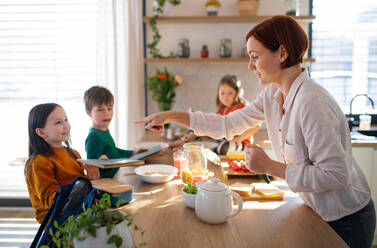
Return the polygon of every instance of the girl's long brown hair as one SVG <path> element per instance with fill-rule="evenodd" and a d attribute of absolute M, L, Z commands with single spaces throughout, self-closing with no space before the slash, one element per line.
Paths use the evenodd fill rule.
<path fill-rule="evenodd" d="M 30 110 L 28 118 L 28 137 L 29 135 L 28 150 L 29 156 L 27 161 L 25 165 L 24 173 L 26 173 L 29 167 L 35 156 L 39 154 L 45 156 L 54 154 L 54 152 L 50 145 L 41 137 L 36 133 L 36 129 L 45 127 L 46 122 L 49 115 L 58 107 L 62 108 L 61 106 L 55 103 L 47 103 L 41 104 L 35 106 Z M 76 155 L 70 147 L 69 142 L 65 142 L 65 147 L 71 156 L 75 159 L 77 159 Z"/>

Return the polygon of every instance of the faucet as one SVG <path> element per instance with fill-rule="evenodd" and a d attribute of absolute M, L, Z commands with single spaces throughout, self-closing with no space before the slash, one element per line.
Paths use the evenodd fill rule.
<path fill-rule="evenodd" d="M 352 128 L 354 119 L 352 113 L 352 106 L 354 99 L 356 99 L 358 97 L 363 96 L 367 98 L 370 102 L 372 106 L 372 109 L 374 109 L 374 101 L 366 94 L 357 94 L 351 99 L 350 104 L 350 108 L 348 122 L 349 127 L 352 132 Z"/>

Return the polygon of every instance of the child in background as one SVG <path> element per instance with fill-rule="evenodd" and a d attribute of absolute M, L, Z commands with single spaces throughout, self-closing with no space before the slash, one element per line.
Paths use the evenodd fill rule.
<path fill-rule="evenodd" d="M 81 158 L 78 152 L 70 148 L 69 144 L 70 134 L 70 126 L 65 112 L 62 107 L 54 103 L 38 104 L 30 110 L 28 120 L 29 146 L 29 157 L 26 163 L 24 171 L 28 190 L 31 202 L 36 212 L 35 217 L 38 222 L 41 223 L 52 203 L 59 186 L 65 186 L 78 176 L 94 179 L 99 178 L 99 172 L 98 168 L 92 166 L 79 163 L 76 159 Z M 84 168 L 88 174 L 85 176 Z"/>
<path fill-rule="evenodd" d="M 115 143 L 109 131 L 109 126 L 113 116 L 113 110 L 114 98 L 111 92 L 106 88 L 98 86 L 93 86 L 85 92 L 84 97 L 86 112 L 92 120 L 92 124 L 85 142 L 85 148 L 88 159 L 101 159 L 103 160 L 121 158 L 127 158 L 135 154 L 147 150 L 143 148 L 136 151 L 130 150 L 124 150 L 116 147 Z M 100 177 L 112 178 L 120 168 L 114 168 L 104 169 L 100 168 Z"/>
<path fill-rule="evenodd" d="M 241 87 L 241 82 L 236 75 L 226 75 L 221 78 L 217 91 L 216 102 L 218 109 L 216 113 L 222 115 L 226 115 L 236 110 L 244 107 L 247 105 L 247 101 L 242 97 L 243 91 Z M 259 130 L 259 126 L 248 130 L 244 133 L 240 135 L 234 137 L 233 141 L 237 143 L 242 143 L 244 147 L 248 144 L 250 144 L 250 138 Z M 184 136 L 184 142 L 189 142 L 197 137 L 192 133 Z"/>

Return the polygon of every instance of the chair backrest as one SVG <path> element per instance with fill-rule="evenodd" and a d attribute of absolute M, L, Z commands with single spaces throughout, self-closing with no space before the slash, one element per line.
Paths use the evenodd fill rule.
<path fill-rule="evenodd" d="M 34 239 L 30 247 L 39 247 L 43 245 L 47 245 L 50 247 L 55 247 L 55 245 L 50 238 L 49 232 L 50 228 L 55 232 L 54 222 L 57 221 L 58 225 L 61 225 L 68 217 L 72 215 L 76 215 L 80 214 L 83 210 L 83 204 L 86 208 L 91 207 L 97 193 L 95 188 L 93 188 L 89 180 L 81 177 L 77 177 L 64 187 L 60 187 L 57 192 L 50 208 L 42 222 Z"/>

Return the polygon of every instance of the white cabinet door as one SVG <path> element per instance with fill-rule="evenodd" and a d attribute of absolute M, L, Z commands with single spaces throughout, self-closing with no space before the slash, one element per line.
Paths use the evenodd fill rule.
<path fill-rule="evenodd" d="M 373 173 L 374 163 L 375 149 L 372 147 L 353 147 L 352 149 L 353 155 L 355 159 L 361 168 L 365 175 L 367 179 L 369 185 L 372 189 Z"/>
<path fill-rule="evenodd" d="M 376 172 L 377 174 L 377 168 L 376 164 L 377 160 L 377 152 L 375 148 L 371 147 L 353 147 L 353 154 L 355 159 L 358 163 L 365 175 L 367 179 L 369 185 L 371 189 L 372 198 L 375 204 L 376 212 L 377 210 L 377 204 L 376 206 L 377 198 L 377 184 L 376 186 L 377 177 Z M 377 245 L 377 229 L 374 236 L 374 238 L 373 245 Z"/>

